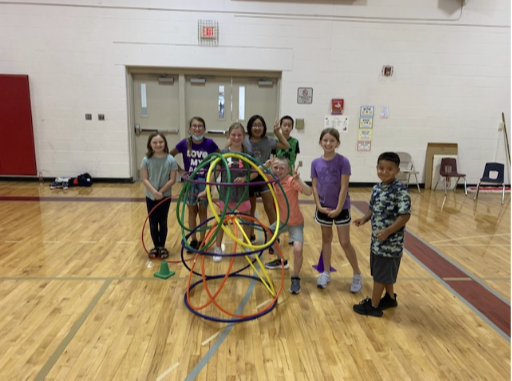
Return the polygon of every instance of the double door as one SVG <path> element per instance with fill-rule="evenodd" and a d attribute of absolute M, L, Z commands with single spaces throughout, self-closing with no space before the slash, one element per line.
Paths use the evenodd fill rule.
<path fill-rule="evenodd" d="M 140 165 L 147 150 L 148 138 L 151 132 L 158 130 L 164 134 L 171 150 L 182 139 L 189 136 L 189 120 L 196 115 L 202 117 L 206 123 L 206 137 L 211 138 L 222 148 L 226 145 L 226 131 L 235 120 L 247 127 L 247 119 L 256 114 L 261 115 L 266 121 L 269 133 L 271 133 L 274 120 L 278 115 L 278 97 L 279 81 L 276 75 L 272 78 L 239 74 L 231 75 L 210 73 L 202 74 L 179 72 L 155 73 L 132 73 L 132 115 L 134 127 L 134 148 L 133 177 L 140 180 Z M 177 158 L 179 165 L 183 165 L 181 154 Z"/>

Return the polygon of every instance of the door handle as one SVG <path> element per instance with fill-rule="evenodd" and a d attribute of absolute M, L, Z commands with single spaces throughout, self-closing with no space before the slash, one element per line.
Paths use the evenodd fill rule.
<path fill-rule="evenodd" d="M 139 124 L 136 124 L 135 127 L 135 132 L 136 136 L 140 136 L 142 132 L 158 132 L 170 134 L 179 134 L 179 129 L 175 128 L 175 129 L 164 130 L 154 129 L 145 129 L 141 128 Z"/>
<path fill-rule="evenodd" d="M 224 130 L 206 130 L 207 135 L 208 134 L 225 135 L 226 133 L 226 131 Z"/>

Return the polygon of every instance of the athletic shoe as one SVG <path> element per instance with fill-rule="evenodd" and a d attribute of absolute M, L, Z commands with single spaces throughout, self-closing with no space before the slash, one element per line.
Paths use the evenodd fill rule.
<path fill-rule="evenodd" d="M 300 279 L 299 277 L 295 277 L 295 276 L 291 278 L 291 285 L 289 291 L 292 294 L 298 294 L 301 292 Z"/>
<path fill-rule="evenodd" d="M 212 258 L 214 262 L 221 262 L 222 260 L 222 256 L 218 255 L 214 255 Z M 222 250 L 221 247 L 216 246 L 214 249 L 214 253 L 217 254 L 222 254 Z"/>
<path fill-rule="evenodd" d="M 363 278 L 361 274 L 355 274 L 353 277 L 352 283 L 350 287 L 350 291 L 353 293 L 357 293 L 361 291 L 362 287 L 362 280 Z"/>
<path fill-rule="evenodd" d="M 249 253 L 251 254 L 246 254 L 248 255 L 250 259 L 256 259 L 256 253 Z M 253 251 L 251 249 L 246 247 L 242 247 L 242 248 L 245 254 L 246 253 Z"/>
<path fill-rule="evenodd" d="M 317 281 L 317 287 L 320 288 L 325 289 L 327 286 L 328 282 L 330 282 L 331 278 L 330 274 L 326 272 L 323 272 L 320 276 Z"/>
<path fill-rule="evenodd" d="M 281 259 L 275 259 L 275 260 L 265 263 L 265 268 L 270 269 L 280 269 L 282 268 Z M 289 267 L 288 261 L 286 260 L 284 260 L 284 269 L 288 269 Z"/>
<path fill-rule="evenodd" d="M 367 297 L 367 298 L 363 300 L 358 304 L 353 306 L 353 310 L 357 313 L 363 315 L 369 316 L 380 317 L 383 315 L 382 309 L 373 307 L 372 304 L 371 298 Z"/>
<path fill-rule="evenodd" d="M 385 296 L 380 300 L 379 307 L 381 310 L 385 310 L 385 309 L 397 307 L 398 305 L 396 298 L 397 298 L 397 294 L 395 292 L 394 297 L 394 299 L 386 292 Z"/>
<path fill-rule="evenodd" d="M 196 239 L 192 239 L 189 244 L 191 248 L 196 250 L 198 249 L 200 245 L 198 241 Z M 191 253 L 192 252 L 187 250 L 187 252 Z"/>

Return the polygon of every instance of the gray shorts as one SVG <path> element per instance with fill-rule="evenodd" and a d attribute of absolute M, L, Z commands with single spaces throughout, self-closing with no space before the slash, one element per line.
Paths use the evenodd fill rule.
<path fill-rule="evenodd" d="M 294 242 L 298 242 L 303 243 L 304 229 L 304 223 L 301 224 L 292 226 L 288 225 L 284 227 L 283 228 L 281 223 L 279 229 L 279 235 L 283 233 L 288 232 L 289 234 L 289 241 Z M 275 232 L 275 230 L 277 222 L 275 222 L 268 228 L 273 232 Z"/>
<path fill-rule="evenodd" d="M 370 262 L 371 274 L 373 277 L 374 282 L 385 284 L 395 284 L 396 282 L 401 260 L 401 257 L 386 257 L 378 255 L 371 254 L 370 255 Z"/>

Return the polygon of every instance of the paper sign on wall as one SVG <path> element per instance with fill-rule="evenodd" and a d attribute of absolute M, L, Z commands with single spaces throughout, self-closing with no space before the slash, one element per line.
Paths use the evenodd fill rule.
<path fill-rule="evenodd" d="M 357 151 L 371 151 L 371 141 L 358 141 L 357 144 Z"/>
<path fill-rule="evenodd" d="M 369 129 L 373 128 L 373 118 L 360 118 L 360 121 L 359 128 L 363 129 L 364 128 Z"/>
<path fill-rule="evenodd" d="M 338 133 L 348 134 L 349 118 L 348 116 L 336 115 L 325 115 L 324 120 L 324 128 L 335 128 L 340 132 Z"/>
<path fill-rule="evenodd" d="M 371 129 L 359 129 L 358 132 L 358 140 L 370 141 L 372 140 L 372 136 L 373 130 Z"/>

